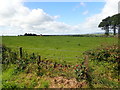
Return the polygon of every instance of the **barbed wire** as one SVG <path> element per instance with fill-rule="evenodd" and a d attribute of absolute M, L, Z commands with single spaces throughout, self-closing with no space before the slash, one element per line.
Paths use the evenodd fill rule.
<path fill-rule="evenodd" d="M 51 49 L 39 48 L 27 48 L 23 47 L 23 49 L 38 49 L 43 50 L 47 50 L 60 51 L 65 51 L 69 52 L 67 51 L 72 52 L 81 52 L 82 54 L 82 51 L 78 51 L 70 50 L 61 50 L 55 49 Z M 14 48 L 18 48 L 19 49 L 21 47 L 8 46 Z"/>
<path fill-rule="evenodd" d="M 77 56 L 69 57 L 59 56 L 61 55 L 57 56 L 51 55 L 52 56 L 46 55 L 42 55 L 42 57 L 47 59 L 47 58 L 51 59 L 49 58 L 53 59 L 51 58 L 62 59 L 83 59 L 83 57 L 81 56 Z M 51 49 L 37 48 L 27 48 L 23 47 L 23 49 L 34 49 L 47 50 L 60 51 L 72 52 L 76 52 L 83 53 L 82 51 L 78 51 L 68 50 L 61 50 Z M 9 46 L 7 47 L 19 49 L 20 47 L 21 46 L 17 47 L 13 46 Z"/>
<path fill-rule="evenodd" d="M 61 58 L 70 59 L 81 59 L 79 58 L 83 59 L 80 57 L 76 57 L 78 56 L 72 57 L 67 57 L 59 56 L 61 57 L 55 56 L 47 56 L 47 58 L 56 58 L 63 59 Z"/>

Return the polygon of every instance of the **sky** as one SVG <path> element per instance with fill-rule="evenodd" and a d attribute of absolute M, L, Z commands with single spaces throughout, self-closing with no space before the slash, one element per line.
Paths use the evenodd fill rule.
<path fill-rule="evenodd" d="M 98 29 L 98 25 L 102 19 L 106 18 L 107 16 L 111 16 L 118 13 L 118 1 L 120 0 L 106 0 L 103 2 L 25 2 L 22 0 L 0 0 L 1 1 L 0 6 L 0 34 L 3 35 L 18 35 L 26 33 L 46 34 L 54 35 L 55 34 L 60 34 L 58 35 L 65 34 L 82 34 L 95 33 L 102 32 L 104 31 L 99 28 Z"/>
<path fill-rule="evenodd" d="M 34 9 L 40 8 L 44 10 L 44 11 L 50 15 L 55 16 L 59 16 L 59 18 L 55 19 L 60 22 L 64 22 L 70 25 L 75 25 L 80 23 L 84 21 L 86 17 L 88 17 L 101 12 L 101 7 L 102 9 L 105 4 L 105 2 L 85 2 L 87 3 L 80 2 L 82 3 L 78 2 L 28 2 L 24 3 L 25 6 L 30 8 L 31 10 Z"/>

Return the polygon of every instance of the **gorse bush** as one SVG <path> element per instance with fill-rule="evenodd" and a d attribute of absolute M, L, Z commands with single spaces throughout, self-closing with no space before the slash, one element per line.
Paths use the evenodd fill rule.
<path fill-rule="evenodd" d="M 85 80 L 86 79 L 87 69 L 85 65 L 79 64 L 81 65 L 76 65 L 74 69 L 75 69 L 75 72 L 77 81 Z"/>
<path fill-rule="evenodd" d="M 41 77 L 44 75 L 45 77 L 45 75 L 49 75 L 50 77 L 53 76 L 63 75 L 67 77 L 69 76 L 67 75 L 71 76 L 75 74 L 74 73 L 73 70 L 74 72 L 73 66 L 65 63 L 62 63 L 54 62 L 50 60 L 41 60 L 40 56 L 35 54 L 34 53 L 30 54 L 24 52 L 22 56 L 23 57 L 20 57 L 19 52 L 13 51 L 9 48 L 5 46 L 2 46 L 3 52 L 2 50 L 3 56 L 2 54 L 3 59 L 2 61 L 3 73 L 4 71 L 7 75 L 6 71 L 10 70 L 8 69 L 11 68 L 12 68 L 11 75 L 11 79 L 7 80 L 3 80 L 2 85 L 3 83 L 2 87 L 5 88 L 19 88 L 19 85 L 14 82 L 10 84 L 9 83 L 14 77 L 14 76 L 18 74 L 18 75 L 23 72 L 23 73 L 30 74 L 28 73 L 34 74 Z M 49 86 L 48 82 L 45 82 L 43 86 L 46 88 L 50 87 Z M 15 66 L 13 67 L 10 66 Z"/>
<path fill-rule="evenodd" d="M 7 47 L 3 45 L 2 48 L 2 70 L 5 70 L 8 66 L 9 64 L 15 62 L 11 60 L 14 59 L 10 56 L 14 56 L 11 54 L 13 54 L 10 48 L 7 48 Z M 15 57 L 16 59 L 16 56 Z"/>
<path fill-rule="evenodd" d="M 99 65 L 101 61 L 101 63 L 104 62 L 104 64 L 108 64 L 104 66 L 107 68 L 115 74 L 116 73 L 117 75 L 118 71 L 118 68 L 119 64 L 118 66 L 120 58 L 119 56 L 120 54 L 120 50 L 118 49 L 118 45 L 113 45 L 111 46 L 110 46 L 99 48 L 95 50 L 85 52 L 84 54 L 87 54 L 89 56 L 89 60 L 94 61 L 100 62 L 98 63 Z"/>
<path fill-rule="evenodd" d="M 118 69 L 119 67 L 118 66 L 120 58 L 119 59 L 120 52 L 118 48 L 118 45 L 113 45 L 111 46 L 106 46 L 99 48 L 98 48 L 94 50 L 86 51 L 84 54 L 89 56 L 89 66 L 92 70 L 91 74 L 90 74 L 92 78 L 92 82 L 90 83 L 92 83 L 94 87 L 99 88 L 97 87 L 107 88 L 105 87 L 110 88 L 118 88 L 118 80 L 119 78 L 118 73 L 119 69 Z"/>
<path fill-rule="evenodd" d="M 9 48 L 8 48 L 5 46 L 1 47 L 3 48 L 2 54 L 3 52 L 2 58 L 3 56 L 2 65 L 3 63 L 3 68 L 7 68 L 10 64 L 14 64 L 16 65 L 15 69 L 16 67 L 15 73 L 19 72 L 20 71 L 24 71 L 24 69 L 27 73 L 32 72 L 33 72 L 33 71 L 37 73 L 37 75 L 43 76 L 45 74 L 55 74 L 55 72 L 60 71 L 65 74 L 69 72 L 70 71 L 68 70 L 73 71 L 73 66 L 68 64 L 67 64 L 63 61 L 65 63 L 52 62 L 54 61 L 48 60 L 41 60 L 41 58 L 39 58 L 40 56 L 34 53 L 30 54 L 29 54 L 25 52 L 24 51 L 21 59 L 20 54 L 21 53 L 14 51 L 13 51 Z"/>
<path fill-rule="evenodd" d="M 112 45 L 114 46 L 110 46 L 99 48 L 95 50 L 88 51 L 83 54 L 85 54 L 89 55 L 89 56 L 91 60 L 104 61 L 115 63 L 119 61 L 120 57 L 119 59 L 120 51 L 118 48 L 118 45 Z"/>
<path fill-rule="evenodd" d="M 21 58 L 19 56 L 19 52 L 12 51 L 11 49 L 3 45 L 2 48 L 2 60 L 3 70 L 7 68 L 10 64 L 16 64 L 17 68 L 16 69 L 22 70 L 26 68 L 27 64 L 30 63 L 31 60 L 28 60 L 30 59 L 25 57 Z"/>

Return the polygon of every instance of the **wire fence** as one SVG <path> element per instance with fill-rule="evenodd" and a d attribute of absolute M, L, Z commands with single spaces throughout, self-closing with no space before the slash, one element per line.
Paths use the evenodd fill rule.
<path fill-rule="evenodd" d="M 56 51 L 60 51 L 73 52 L 83 52 L 81 51 L 68 50 L 65 50 L 53 49 L 41 48 L 28 48 L 24 47 L 24 49 L 34 49 L 35 51 L 35 49 L 39 50 L 37 49 L 42 50 L 51 50 Z M 21 47 L 8 46 L 11 48 L 18 48 L 19 49 Z"/>
<path fill-rule="evenodd" d="M 76 60 L 81 59 L 83 59 L 82 55 L 80 58 L 80 56 L 76 56 L 72 57 L 67 55 L 65 58 L 65 55 L 57 55 L 55 54 L 54 56 L 52 52 L 52 54 L 46 55 L 42 54 L 42 56 L 46 58 L 50 58 L 63 59 L 78 59 Z M 84 52 L 82 51 L 67 50 L 64 50 L 54 49 L 40 48 L 30 48 L 22 47 L 24 50 L 28 49 L 32 51 L 33 50 L 47 50 L 56 51 L 60 51 L 60 53 L 65 52 L 78 52 L 82 54 Z M 14 48 L 19 50 L 21 47 L 10 46 L 8 47 L 13 48 Z"/>

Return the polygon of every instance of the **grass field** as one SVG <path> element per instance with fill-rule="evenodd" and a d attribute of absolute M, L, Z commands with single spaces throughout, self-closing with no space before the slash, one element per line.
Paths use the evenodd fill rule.
<path fill-rule="evenodd" d="M 82 61 L 82 54 L 83 52 L 89 50 L 97 48 L 95 47 L 100 47 L 102 45 L 107 45 L 117 43 L 117 38 L 111 37 L 80 37 L 64 36 L 3 36 L 2 39 L 2 43 L 9 47 L 13 48 L 11 49 L 19 50 L 18 46 L 19 47 L 23 47 L 24 51 L 26 51 L 30 53 L 36 53 L 40 55 L 44 58 L 47 58 L 52 60 L 61 61 L 65 60 L 68 63 L 76 63 L 81 59 Z"/>

